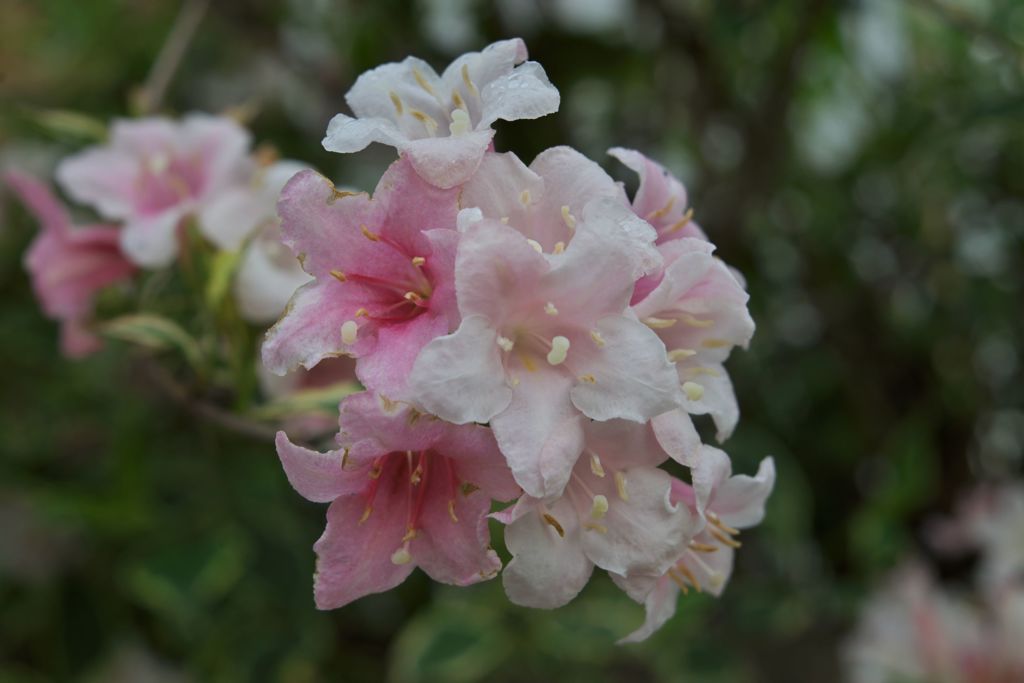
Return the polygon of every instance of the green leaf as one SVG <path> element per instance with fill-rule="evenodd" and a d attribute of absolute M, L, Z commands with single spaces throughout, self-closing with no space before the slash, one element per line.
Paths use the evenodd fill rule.
<path fill-rule="evenodd" d="M 337 383 L 327 386 L 297 391 L 269 402 L 251 411 L 250 416 L 263 420 L 278 420 L 291 417 L 315 414 L 333 415 L 337 410 L 339 402 L 347 396 L 361 391 L 362 387 L 355 381 Z"/>
<path fill-rule="evenodd" d="M 178 349 L 192 366 L 198 366 L 201 362 L 201 350 L 195 339 L 173 321 L 156 315 L 143 313 L 127 315 L 108 321 L 99 327 L 100 333 L 112 338 L 157 350 Z"/>
<path fill-rule="evenodd" d="M 205 290 L 205 297 L 207 305 L 213 310 L 217 310 L 223 302 L 228 293 L 233 276 L 237 268 L 240 257 L 240 251 L 217 251 L 211 260 Z"/>
<path fill-rule="evenodd" d="M 107 136 L 107 126 L 100 120 L 75 111 L 59 109 L 41 109 L 29 108 L 29 117 L 49 133 L 57 137 L 70 137 L 95 142 L 104 141 Z"/>

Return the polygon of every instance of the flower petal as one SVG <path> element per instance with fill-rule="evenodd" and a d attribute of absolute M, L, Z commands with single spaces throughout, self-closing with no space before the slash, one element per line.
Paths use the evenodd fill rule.
<path fill-rule="evenodd" d="M 480 425 L 473 425 L 450 426 L 435 444 L 436 451 L 451 459 L 459 480 L 470 483 L 478 487 L 492 499 L 503 501 L 508 501 L 518 496 L 521 492 L 512 475 L 498 446 L 491 429 Z"/>
<path fill-rule="evenodd" d="M 293 444 L 283 431 L 278 431 L 276 438 L 277 452 L 290 484 L 303 497 L 313 502 L 330 502 L 342 495 L 358 493 L 366 484 L 365 477 L 352 476 L 343 469 L 342 450 L 335 450 L 322 453 Z"/>
<path fill-rule="evenodd" d="M 155 215 L 136 217 L 125 223 L 121 235 L 121 246 L 123 251 L 132 262 L 144 268 L 161 268 L 170 265 L 174 260 L 178 251 L 178 227 L 188 210 L 187 206 L 176 206 Z"/>
<path fill-rule="evenodd" d="M 491 142 L 495 131 L 488 129 L 444 137 L 431 137 L 414 140 L 404 144 L 402 150 L 408 157 L 416 171 L 424 180 L 439 188 L 452 188 L 465 182 L 474 174 Z"/>
<path fill-rule="evenodd" d="M 419 354 L 429 342 L 449 332 L 448 318 L 444 315 L 426 312 L 400 324 L 383 324 L 377 327 L 377 344 L 372 351 L 361 356 L 357 365 L 357 375 L 364 386 L 395 400 L 407 400 L 410 396 L 407 382 Z"/>
<path fill-rule="evenodd" d="M 619 644 L 642 642 L 651 636 L 674 616 L 677 605 L 679 589 L 668 577 L 659 578 L 654 587 L 648 592 L 642 601 L 645 607 L 645 621 L 639 628 L 619 640 Z M 620 578 L 613 575 L 613 580 Z M 617 579 L 616 584 L 622 585 Z"/>
<path fill-rule="evenodd" d="M 495 577 L 501 568 L 501 561 L 489 545 L 490 537 L 487 521 L 491 500 L 483 491 L 475 491 L 465 494 L 460 491 L 449 492 L 440 478 L 428 479 L 429 490 L 425 495 L 430 502 L 424 505 L 421 520 L 422 525 L 409 549 L 417 564 L 435 581 L 461 586 L 469 585 Z M 452 508 L 447 507 L 450 499 L 453 503 Z"/>
<path fill-rule="evenodd" d="M 339 113 L 334 116 L 329 123 L 322 145 L 325 150 L 340 153 L 351 153 L 360 151 L 375 142 L 399 148 L 407 142 L 407 138 L 392 121 L 384 118 L 355 118 Z"/>

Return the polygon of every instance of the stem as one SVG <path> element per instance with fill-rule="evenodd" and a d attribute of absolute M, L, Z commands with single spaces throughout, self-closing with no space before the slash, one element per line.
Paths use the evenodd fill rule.
<path fill-rule="evenodd" d="M 209 5 L 209 0 L 185 0 L 175 20 L 171 30 L 149 72 L 146 81 L 136 96 L 136 108 L 140 115 L 150 114 L 159 109 L 165 93 Z"/>

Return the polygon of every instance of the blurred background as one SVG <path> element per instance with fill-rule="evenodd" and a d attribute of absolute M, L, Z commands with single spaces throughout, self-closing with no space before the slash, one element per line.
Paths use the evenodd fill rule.
<path fill-rule="evenodd" d="M 117 345 L 83 362 L 67 362 L 58 353 L 56 326 L 41 316 L 20 261 L 36 226 L 7 196 L 0 208 L 0 348 L 5 376 L 0 386 L 0 681 L 701 681 L 841 681 L 841 649 L 865 595 L 902 556 L 922 551 L 922 521 L 946 511 L 973 482 L 1020 476 L 1024 449 L 1024 305 L 1024 5 L 1014 0 L 423 0 L 417 1 L 221 0 L 208 6 L 162 101 L 167 112 L 240 110 L 259 139 L 322 170 L 339 184 L 370 190 L 394 152 L 377 145 L 361 156 L 330 155 L 318 145 L 330 116 L 345 109 L 343 95 L 360 71 L 414 54 L 442 68 L 455 54 L 519 35 L 562 93 L 562 111 L 539 121 L 500 125 L 496 144 L 528 160 L 547 146 L 571 143 L 629 184 L 636 182 L 604 153 L 613 144 L 636 148 L 661 161 L 686 182 L 698 220 L 723 257 L 746 275 L 758 330 L 751 348 L 729 360 L 743 416 L 727 447 L 740 471 L 751 473 L 762 456 L 774 455 L 780 476 L 763 526 L 746 534 L 731 585 L 720 600 L 697 594 L 682 598 L 676 619 L 640 647 L 611 645 L 641 622 L 643 611 L 600 575 L 572 605 L 551 613 L 510 606 L 497 581 L 455 591 L 416 575 L 398 589 L 326 614 L 315 610 L 311 598 L 312 544 L 322 530 L 324 507 L 303 502 L 288 486 L 269 442 L 236 436 L 189 416 L 138 375 Z M 0 8 L 0 165 L 45 173 L 82 143 L 43 113 L 56 107 L 106 119 L 130 113 L 181 5 L 173 0 L 5 0 Z"/>

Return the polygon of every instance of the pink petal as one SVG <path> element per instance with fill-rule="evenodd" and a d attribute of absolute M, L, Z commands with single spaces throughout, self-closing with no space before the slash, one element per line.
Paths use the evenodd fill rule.
<path fill-rule="evenodd" d="M 513 152 L 485 154 L 479 168 L 463 187 L 459 202 L 462 208 L 480 208 L 484 217 L 496 220 L 508 219 L 507 223 L 528 238 L 535 239 L 549 250 L 559 238 L 568 241 L 568 229 L 563 220 L 559 208 L 554 216 L 541 215 L 536 206 L 544 197 L 545 187 L 543 179 L 530 169 Z M 557 234 L 552 240 L 546 237 L 548 221 L 543 219 L 556 219 Z M 530 202 L 529 207 L 522 202 L 524 191 L 528 193 Z M 534 228 L 535 221 L 541 225 Z"/>
<path fill-rule="evenodd" d="M 63 233 L 67 232 L 71 224 L 67 210 L 58 200 L 47 186 L 35 178 L 27 174 L 15 171 L 10 171 L 3 174 L 3 179 L 17 194 L 22 203 L 35 217 L 39 223 L 42 231 L 49 232 Z"/>
<path fill-rule="evenodd" d="M 343 451 L 339 449 L 322 453 L 292 444 L 284 432 L 279 430 L 276 437 L 277 452 L 290 484 L 303 497 L 313 502 L 330 502 L 343 495 L 355 494 L 362 490 L 366 482 L 365 478 L 345 471 L 343 467 Z"/>
<path fill-rule="evenodd" d="M 677 462 L 688 467 L 693 467 L 700 452 L 701 444 L 700 438 L 689 415 L 681 409 L 676 409 L 655 417 L 650 421 L 653 431 L 660 445 L 671 458 Z"/>
<path fill-rule="evenodd" d="M 351 448 L 352 456 L 360 460 L 368 460 L 393 452 L 431 450 L 452 426 L 415 413 L 408 405 L 388 401 L 370 392 L 361 392 L 345 397 L 340 406 L 340 426 L 342 431 L 341 440 Z"/>
<path fill-rule="evenodd" d="M 651 636 L 673 617 L 675 613 L 678 599 L 679 588 L 667 577 L 661 577 L 653 588 L 648 592 L 643 600 L 645 608 L 645 621 L 639 628 L 618 641 L 619 644 L 642 642 Z"/>
<path fill-rule="evenodd" d="M 372 229 L 390 242 L 398 246 L 403 253 L 410 255 L 429 256 L 425 233 L 441 229 L 455 230 L 459 191 L 455 189 L 441 189 L 426 182 L 417 174 L 409 160 L 402 159 L 391 164 L 382 177 L 374 191 L 373 200 L 376 211 L 374 219 L 378 224 Z"/>
<path fill-rule="evenodd" d="M 663 167 L 637 151 L 621 148 L 612 148 L 608 152 L 640 176 L 640 185 L 632 203 L 637 215 L 651 223 L 659 233 L 659 242 L 685 237 L 706 238 L 698 226 L 692 221 L 684 218 L 688 205 L 688 198 L 684 186 Z"/>
<path fill-rule="evenodd" d="M 445 316 L 432 313 L 423 313 L 403 324 L 379 325 L 377 332 L 377 343 L 374 350 L 361 356 L 357 365 L 357 374 L 363 385 L 392 399 L 403 400 L 409 398 L 408 379 L 419 354 L 430 341 L 448 333 L 448 320 Z"/>
<path fill-rule="evenodd" d="M 722 484 L 714 496 L 712 508 L 725 524 L 738 528 L 747 528 L 758 525 L 764 518 L 766 501 L 773 489 L 776 475 L 773 458 L 769 457 L 762 460 L 755 476 L 739 475 L 732 477 Z"/>
<path fill-rule="evenodd" d="M 74 319 L 64 320 L 61 326 L 60 338 L 61 350 L 65 357 L 76 359 L 82 358 L 98 351 L 102 348 L 103 342 L 101 338 L 86 329 L 80 320 Z"/>
<path fill-rule="evenodd" d="M 447 429 L 435 445 L 436 450 L 451 459 L 455 472 L 460 480 L 471 483 L 481 489 L 489 498 L 500 501 L 507 501 L 519 496 L 521 492 L 512 475 L 498 446 L 491 429 L 483 426 L 473 425 L 452 426 Z"/>

